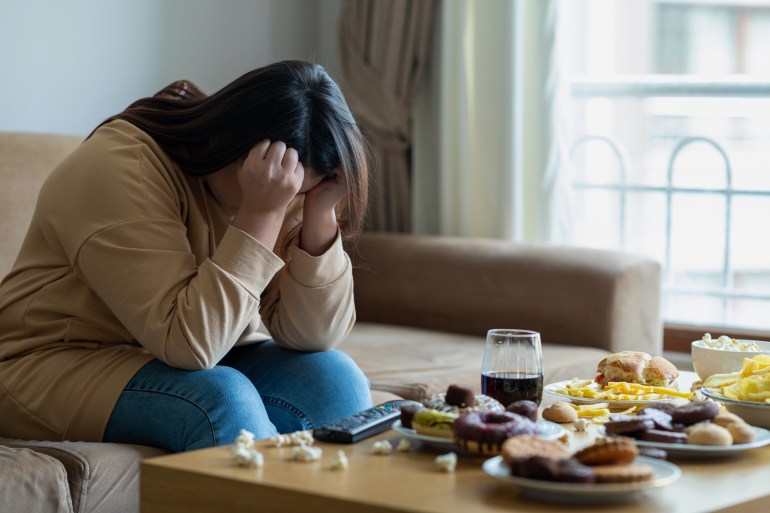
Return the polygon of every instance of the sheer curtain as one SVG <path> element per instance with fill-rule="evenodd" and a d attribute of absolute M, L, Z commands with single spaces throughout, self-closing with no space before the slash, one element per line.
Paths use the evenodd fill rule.
<path fill-rule="evenodd" d="M 380 231 L 410 232 L 412 223 L 411 200 L 411 180 L 409 166 L 409 151 L 412 145 L 412 126 L 414 99 L 421 84 L 435 18 L 436 0 L 344 0 L 339 23 L 340 61 L 346 91 L 353 100 L 352 105 L 367 137 L 376 152 L 378 173 L 374 184 L 370 212 L 369 229 Z"/>
<path fill-rule="evenodd" d="M 569 211 L 558 207 L 567 201 L 564 169 L 567 162 L 560 121 L 560 98 L 564 92 L 558 69 L 558 0 L 530 1 L 487 0 L 482 2 L 456 0 L 441 2 L 438 28 L 424 86 L 419 98 L 415 117 L 414 192 L 415 232 L 460 236 L 501 238 L 516 241 L 562 242 L 568 217 L 559 213 Z"/>

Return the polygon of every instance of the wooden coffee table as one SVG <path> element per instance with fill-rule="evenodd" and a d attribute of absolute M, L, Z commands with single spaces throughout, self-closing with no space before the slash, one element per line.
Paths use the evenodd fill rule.
<path fill-rule="evenodd" d="M 309 463 L 290 462 L 291 448 L 274 448 L 266 441 L 260 442 L 266 465 L 261 470 L 236 467 L 226 446 L 148 459 L 143 462 L 141 476 L 141 513 L 214 513 L 265 512 L 362 513 L 409 512 L 429 513 L 544 512 L 568 508 L 531 499 L 520 494 L 517 486 L 491 478 L 481 468 L 484 457 L 460 457 L 456 473 L 445 473 L 435 469 L 434 460 L 441 452 L 423 446 L 385 456 L 371 454 L 373 440 L 388 438 L 395 447 L 399 439 L 398 433 L 388 431 L 375 438 L 351 445 L 317 444 L 325 450 L 321 461 Z M 766 512 L 770 506 L 770 445 L 726 459 L 673 460 L 682 470 L 683 476 L 670 486 L 645 492 L 634 502 L 603 506 L 568 506 L 569 511 L 580 512 L 611 511 L 625 513 L 649 512 L 690 513 L 709 511 Z M 330 465 L 337 449 L 345 449 L 350 465 L 346 471 L 332 471 Z M 595 430 L 572 436 L 573 447 L 588 444 L 595 435 Z"/>

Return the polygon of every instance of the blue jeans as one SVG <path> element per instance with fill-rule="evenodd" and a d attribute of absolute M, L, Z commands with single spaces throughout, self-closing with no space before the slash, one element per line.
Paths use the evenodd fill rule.
<path fill-rule="evenodd" d="M 122 392 L 108 422 L 103 440 L 109 442 L 149 445 L 177 452 L 233 443 L 241 428 L 255 433 L 255 438 L 267 438 L 276 434 L 308 429 L 336 420 L 371 406 L 368 380 L 350 357 L 339 351 L 304 353 L 280 348 L 271 341 L 261 343 L 233 348 L 217 366 L 207 370 L 191 371 L 173 368 L 158 360 L 153 360 L 138 371 Z"/>

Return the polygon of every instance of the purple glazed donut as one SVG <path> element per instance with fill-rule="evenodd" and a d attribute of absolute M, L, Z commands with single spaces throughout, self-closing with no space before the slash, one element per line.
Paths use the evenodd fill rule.
<path fill-rule="evenodd" d="M 454 441 L 464 449 L 469 451 L 487 455 L 496 455 L 500 453 L 501 446 L 506 439 L 519 435 L 535 435 L 539 432 L 536 424 L 528 418 L 521 415 L 509 412 L 483 412 L 473 411 L 462 414 L 452 425 Z"/>

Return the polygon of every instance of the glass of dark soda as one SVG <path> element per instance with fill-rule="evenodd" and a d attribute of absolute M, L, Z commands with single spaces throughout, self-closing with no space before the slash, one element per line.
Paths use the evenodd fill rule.
<path fill-rule="evenodd" d="M 488 331 L 486 339 L 481 372 L 481 383 L 482 393 L 497 400 L 505 406 L 519 400 L 530 400 L 540 404 L 543 392 L 543 364 L 540 334 L 534 331 L 514 329 L 493 329 Z"/>

